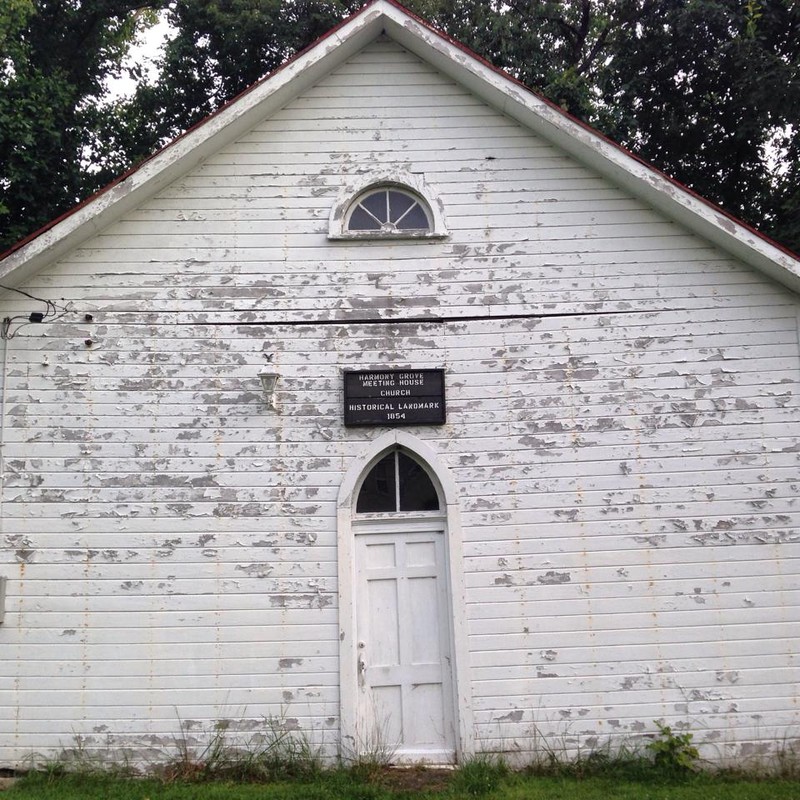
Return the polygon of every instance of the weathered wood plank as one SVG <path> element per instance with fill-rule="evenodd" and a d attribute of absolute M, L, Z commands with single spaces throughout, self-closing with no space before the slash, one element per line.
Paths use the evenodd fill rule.
<path fill-rule="evenodd" d="M 342 422 L 342 368 L 446 367 L 448 424 L 413 429 L 450 471 L 461 518 L 466 644 L 480 747 L 534 746 L 537 728 L 554 737 L 577 725 L 580 742 L 652 732 L 652 720 L 697 721 L 707 736 L 759 738 L 757 715 L 777 731 L 796 729 L 794 652 L 798 627 L 798 381 L 798 298 L 639 202 L 477 100 L 402 49 L 377 43 L 307 93 L 21 287 L 72 309 L 59 321 L 21 327 L 7 344 L 3 409 L 1 574 L 9 580 L 0 675 L 16 694 L 0 714 L 0 760 L 13 761 L 35 748 L 59 749 L 79 729 L 94 752 L 123 740 L 138 754 L 173 746 L 183 718 L 202 728 L 231 713 L 245 728 L 284 709 L 315 742 L 338 737 L 340 621 L 335 505 L 345 472 L 383 429 L 344 429 Z M 422 176 L 441 200 L 450 237 L 440 241 L 328 241 L 330 209 L 376 165 Z M 265 409 L 256 373 L 267 362 L 280 373 L 275 413 Z M 5 291 L 3 314 L 28 316 L 37 301 Z M 402 324 L 416 315 L 463 319 Z"/>

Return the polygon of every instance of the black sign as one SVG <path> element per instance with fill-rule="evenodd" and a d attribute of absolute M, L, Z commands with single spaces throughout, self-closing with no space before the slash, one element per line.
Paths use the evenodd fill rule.
<path fill-rule="evenodd" d="M 367 425 L 386 425 L 445 424 L 444 369 L 423 369 L 421 370 L 349 371 L 344 372 L 344 421 L 346 426 Z"/>

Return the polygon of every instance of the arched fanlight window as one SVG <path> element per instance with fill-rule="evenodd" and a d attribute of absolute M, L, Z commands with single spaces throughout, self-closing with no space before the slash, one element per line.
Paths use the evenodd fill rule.
<path fill-rule="evenodd" d="M 356 513 L 411 511 L 435 511 L 440 509 L 439 495 L 429 475 L 420 464 L 402 451 L 394 449 L 376 463 L 363 481 L 356 504 Z"/>
<path fill-rule="evenodd" d="M 341 187 L 337 198 L 331 207 L 329 221 L 328 238 L 334 240 L 384 240 L 388 238 L 411 240 L 443 239 L 448 236 L 443 213 L 444 207 L 435 189 L 426 183 L 422 175 L 395 168 L 360 177 L 357 182 L 347 181 Z"/>
<path fill-rule="evenodd" d="M 359 197 L 352 206 L 347 217 L 346 230 L 352 234 L 362 233 L 387 234 L 430 233 L 432 229 L 431 217 L 422 200 L 412 193 L 397 187 L 385 186 L 372 189 Z"/>

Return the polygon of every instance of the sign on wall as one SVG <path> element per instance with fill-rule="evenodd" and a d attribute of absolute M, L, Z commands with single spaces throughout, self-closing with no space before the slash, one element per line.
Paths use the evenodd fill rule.
<path fill-rule="evenodd" d="M 412 370 L 344 371 L 344 422 L 346 426 L 371 425 L 389 425 L 444 424 L 446 420 L 445 411 L 444 369 Z"/>

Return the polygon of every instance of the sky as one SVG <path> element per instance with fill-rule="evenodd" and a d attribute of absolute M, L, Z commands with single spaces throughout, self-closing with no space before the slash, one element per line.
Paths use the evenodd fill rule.
<path fill-rule="evenodd" d="M 157 56 L 170 31 L 170 27 L 162 13 L 159 23 L 142 34 L 140 42 L 132 47 L 126 61 L 129 66 L 137 64 L 145 68 L 146 74 L 154 74 L 156 70 L 153 61 Z M 118 78 L 108 78 L 107 85 L 113 98 L 119 98 L 133 95 L 136 86 L 135 82 L 127 76 L 122 76 Z"/>

